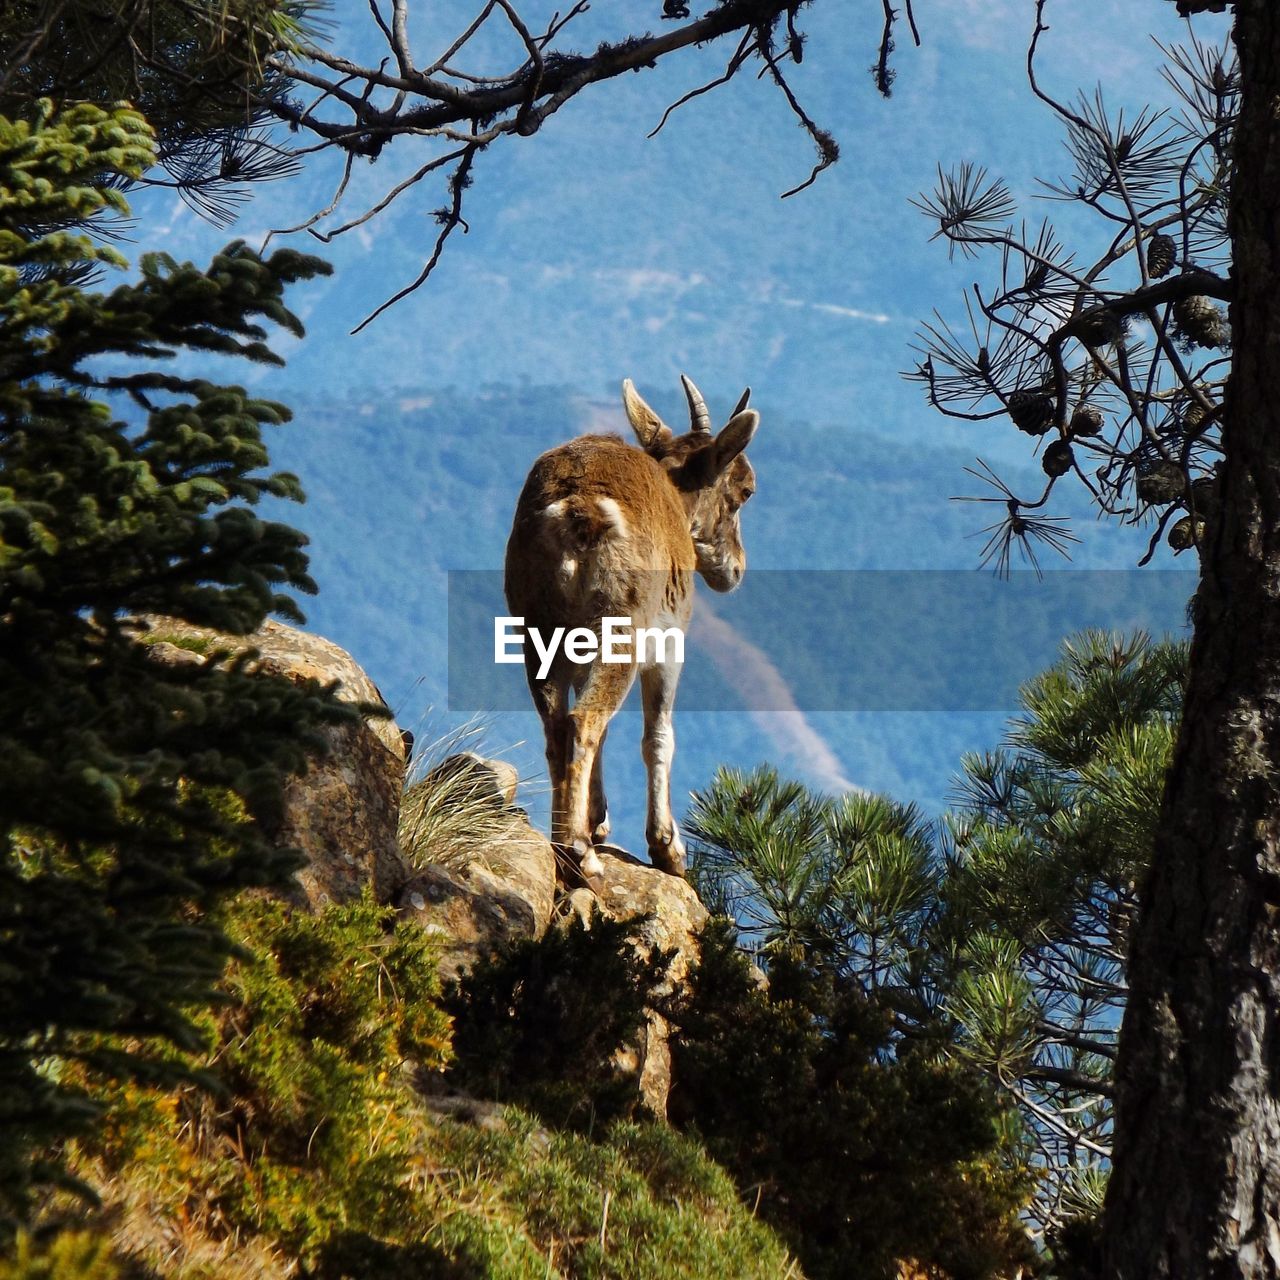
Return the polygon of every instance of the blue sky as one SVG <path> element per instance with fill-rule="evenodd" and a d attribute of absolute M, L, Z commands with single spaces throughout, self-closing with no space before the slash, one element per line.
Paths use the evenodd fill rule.
<path fill-rule="evenodd" d="M 380 407 L 420 404 L 430 431 L 432 397 L 446 387 L 468 396 L 499 383 L 569 389 L 579 410 L 564 435 L 585 425 L 623 429 L 616 387 L 630 376 L 655 405 L 675 415 L 682 370 L 696 378 L 718 414 L 750 383 L 764 419 L 754 455 L 761 473 L 762 530 L 786 528 L 787 494 L 769 493 L 768 458 L 801 423 L 826 431 L 832 477 L 856 473 L 872 439 L 895 440 L 922 455 L 943 448 L 1028 465 L 1027 441 L 1007 423 L 957 424 L 942 420 L 898 374 L 913 362 L 912 334 L 935 307 L 955 317 L 964 285 L 983 276 L 982 266 L 949 257 L 909 199 L 933 184 L 938 166 L 973 160 L 1004 176 L 1019 201 L 1067 168 L 1057 124 L 1027 89 L 1024 64 L 1033 0 L 917 0 L 922 49 L 900 37 L 894 97 L 880 99 L 867 72 L 879 42 L 880 5 L 820 0 L 801 15 L 811 39 L 792 83 L 809 113 L 840 140 L 843 158 L 804 193 L 777 198 L 809 173 L 813 151 L 776 90 L 748 74 L 679 110 L 656 138 L 646 139 L 668 102 L 717 72 L 729 49 L 691 51 L 582 93 L 531 139 L 502 142 L 478 159 L 466 210 L 470 233 L 454 237 L 433 280 L 354 337 L 347 331 L 419 270 L 433 239 L 443 186 L 418 186 L 372 222 L 323 246 L 304 234 L 289 241 L 330 257 L 336 274 L 294 296 L 309 336 L 278 344 L 291 360 L 286 371 L 248 371 L 263 391 L 307 403 L 349 401 L 376 423 Z M 384 644 L 370 643 L 368 611 L 349 606 L 349 570 L 322 501 L 299 521 L 313 534 L 324 594 L 311 612 L 317 626 L 379 668 L 371 671 L 412 726 L 440 699 L 438 598 L 413 585 L 412 547 L 448 548 L 443 568 L 498 568 L 505 527 L 467 528 L 468 510 L 438 511 L 428 499 L 439 476 L 387 475 L 384 493 L 361 499 L 356 537 L 387 551 L 388 606 L 378 618 Z M 759 747 L 822 785 L 846 779 L 939 803 L 960 749 L 990 746 L 1000 718 L 875 715 L 834 720 L 822 712 L 761 736 Z M 1103 82 L 1110 102 L 1131 107 L 1169 101 L 1152 36 L 1177 42 L 1187 30 L 1166 0 L 1051 0 L 1039 69 L 1044 85 L 1065 97 Z M 333 163 L 318 156 L 301 177 L 261 189 L 230 233 L 208 226 L 164 192 L 137 198 L 138 243 L 201 260 L 233 234 L 258 244 L 270 229 L 295 224 L 328 202 L 337 175 Z M 773 568 L 866 568 L 865 538 L 832 533 L 858 512 L 819 511 L 822 536 L 806 543 L 794 530 L 824 501 L 819 483 L 783 536 L 753 538 L 750 508 L 744 522 L 752 563 Z M 283 456 L 314 488 L 346 473 L 358 444 L 337 430 L 308 435 L 304 411 Z M 359 163 L 340 216 L 354 216 L 425 159 L 408 138 L 373 165 Z M 659 0 L 597 0 L 572 45 L 659 26 Z M 881 545 L 902 549 L 898 565 L 880 555 L 875 567 L 970 567 L 979 544 L 957 538 L 921 562 L 913 529 L 884 527 Z M 414 5 L 414 44 L 425 55 L 474 14 L 453 1 Z M 1078 565 L 1131 566 L 1142 549 L 1130 533 L 1088 526 Z M 676 713 L 686 758 L 705 768 L 712 722 Z M 364 5 L 343 7 L 336 42 L 368 48 Z M 894 743 L 934 740 L 933 771 L 901 767 Z M 968 482 L 955 466 L 951 480 L 901 478 L 904 485 L 934 485 L 939 509 Z M 512 499 L 534 454 L 509 445 Z M 498 727 L 496 743 L 532 736 L 527 721 Z M 634 788 L 638 774 L 629 745 L 619 784 Z M 532 26 L 558 6 L 540 0 L 527 6 Z M 677 771 L 678 791 L 708 780 Z M 1225 24 L 1206 19 L 1195 29 L 1213 38 Z M 1027 205 L 1030 219 L 1071 210 Z M 535 770 L 540 751 L 524 748 L 521 765 Z M 495 46 L 483 52 L 498 65 L 511 51 Z"/>
<path fill-rule="evenodd" d="M 565 107 L 531 140 L 504 140 L 479 158 L 467 205 L 470 235 L 455 237 L 433 282 L 353 339 L 345 333 L 394 289 L 417 274 L 435 231 L 429 212 L 443 202 L 441 184 L 414 188 L 381 216 L 323 249 L 338 269 L 334 278 L 305 295 L 310 334 L 284 383 L 385 388 L 529 380 L 612 394 L 623 375 L 661 392 L 684 370 L 726 396 L 750 382 L 791 418 L 839 422 L 852 433 L 911 434 L 930 441 L 945 429 L 894 375 L 909 362 L 911 333 L 934 306 L 952 310 L 973 268 L 952 263 L 908 200 L 933 182 L 937 165 L 974 160 L 1003 175 L 1019 197 L 1064 166 L 1056 125 L 1030 95 L 1022 66 L 1034 8 L 1030 0 L 926 0 L 918 6 L 923 48 L 900 42 L 894 98 L 881 100 L 866 73 L 878 41 L 880 5 L 823 1 L 802 12 L 811 39 L 794 87 L 811 114 L 840 140 L 844 158 L 803 194 L 784 201 L 777 196 L 808 174 L 813 152 L 776 90 L 749 74 L 681 109 L 657 138 L 646 140 L 666 103 L 717 70 L 726 53 L 715 46 L 676 55 L 652 70 L 593 87 Z M 1102 78 L 1117 103 L 1167 99 L 1151 35 L 1176 41 L 1186 29 L 1165 0 L 1053 0 L 1040 68 L 1046 85 L 1067 95 Z M 333 162 L 318 156 L 301 180 L 277 185 L 249 205 L 235 232 L 256 243 L 271 228 L 295 224 L 327 202 L 336 173 Z M 374 164 L 359 163 L 339 216 L 355 214 L 423 161 L 418 139 L 403 139 Z M 658 24 L 656 0 L 606 0 L 585 16 L 576 44 Z M 222 236 L 166 197 L 147 202 L 146 215 L 181 252 L 206 253 Z M 456 2 L 416 5 L 437 32 L 461 23 L 471 8 Z M 351 4 L 351 32 L 339 25 L 336 41 L 367 45 L 365 7 Z M 418 49 L 433 48 L 428 32 L 414 32 Z M 531 21 L 554 4 L 529 4 Z"/>

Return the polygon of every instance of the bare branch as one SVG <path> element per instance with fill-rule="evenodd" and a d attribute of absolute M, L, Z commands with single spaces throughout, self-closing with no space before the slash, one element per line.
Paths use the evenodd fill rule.
<path fill-rule="evenodd" d="M 937 314 L 918 332 L 919 363 L 905 375 L 922 383 L 929 402 L 946 416 L 975 420 L 1006 417 L 1031 440 L 1050 482 L 1037 497 L 1017 494 L 984 464 L 971 472 L 994 490 L 967 500 L 994 504 L 1001 518 L 983 529 L 980 561 L 1007 575 L 1015 543 L 1030 560 L 1035 540 L 1067 550 L 1064 524 L 1033 513 L 1058 483 L 1081 484 L 1099 513 L 1144 529 L 1143 566 L 1159 552 L 1202 551 L 1220 514 L 1223 395 L 1232 337 L 1221 303 L 1232 303 L 1236 287 L 1225 215 L 1240 80 L 1228 48 L 1165 49 L 1166 77 L 1187 106 L 1183 115 L 1109 113 L 1100 92 L 1069 106 L 1054 99 L 1037 80 L 1049 4 L 1037 0 L 1026 68 L 1033 93 L 1063 125 L 1073 174 L 1060 182 L 1042 181 L 1045 197 L 1075 204 L 1069 253 L 1046 225 L 1018 228 L 1006 191 L 971 161 L 939 176 L 937 189 L 918 203 L 952 251 L 997 260 L 999 288 L 976 284 L 962 292 L 972 338 Z M 1126 997 L 1124 889 L 1115 886 L 1042 937 L 1028 938 L 1020 969 L 1047 1020 L 1037 1025 L 1034 1054 L 1010 1082 L 1049 1174 L 1035 1211 L 1044 1223 L 1062 1220 L 1066 1179 L 1081 1150 L 1104 1157 L 1110 1129 L 1109 1086 L 1093 1080 L 1114 1058 L 1114 1013 Z"/>
<path fill-rule="evenodd" d="M 496 6 L 496 0 L 488 0 L 473 22 L 454 40 L 437 60 L 423 70 L 425 76 L 433 76 L 442 72 L 448 63 L 477 33 L 483 26 Z"/>
<path fill-rule="evenodd" d="M 459 225 L 466 229 L 461 214 L 464 190 L 470 181 L 470 169 L 480 148 L 475 144 L 466 148 L 454 173 L 450 179 L 452 202 L 449 209 L 440 211 L 441 229 L 437 237 L 432 254 L 417 278 L 381 304 L 351 331 L 353 335 L 358 333 L 387 309 L 423 285 L 436 267 L 448 238 Z"/>
<path fill-rule="evenodd" d="M 754 46 L 755 32 L 748 32 L 730 59 L 723 74 L 704 84 L 686 93 L 667 106 L 658 124 L 646 137 L 652 138 L 660 132 L 673 112 L 696 98 L 729 82 L 745 62 L 749 53 Z"/>

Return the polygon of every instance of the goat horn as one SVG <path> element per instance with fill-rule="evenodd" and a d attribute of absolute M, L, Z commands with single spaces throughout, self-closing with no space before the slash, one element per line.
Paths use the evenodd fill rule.
<path fill-rule="evenodd" d="M 744 391 L 739 401 L 730 416 L 730 420 L 735 417 L 746 409 L 748 405 L 752 389 L 748 386 Z"/>
<path fill-rule="evenodd" d="M 681 379 L 689 405 L 691 418 L 691 431 L 696 434 L 711 434 L 710 415 L 704 400 L 697 388 L 687 375 L 682 374 Z"/>

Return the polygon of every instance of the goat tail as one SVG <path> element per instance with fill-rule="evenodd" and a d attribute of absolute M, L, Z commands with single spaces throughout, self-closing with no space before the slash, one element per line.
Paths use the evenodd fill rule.
<path fill-rule="evenodd" d="M 592 497 L 574 495 L 558 500 L 543 510 L 543 517 L 557 525 L 558 540 L 565 548 L 580 554 L 598 548 L 601 544 L 627 538 L 629 531 L 624 513 L 616 500 L 605 496 Z"/>

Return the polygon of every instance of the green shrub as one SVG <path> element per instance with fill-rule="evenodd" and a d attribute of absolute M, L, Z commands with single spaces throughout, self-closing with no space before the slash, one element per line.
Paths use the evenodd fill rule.
<path fill-rule="evenodd" d="M 772 1280 L 790 1265 L 780 1241 L 740 1204 L 732 1182 L 693 1141 L 654 1125 L 598 1126 L 595 1138 L 577 1131 L 549 1132 L 532 1115 L 510 1108 L 489 1115 L 483 1128 L 433 1114 L 416 1084 L 448 1063 L 449 1032 L 428 937 L 367 898 L 311 916 L 262 897 L 239 900 L 225 916 L 225 929 L 243 950 L 223 984 L 224 1003 L 204 1020 L 212 1051 L 187 1069 L 205 1073 L 207 1087 L 84 1081 L 106 1106 L 107 1123 L 73 1150 L 72 1169 L 99 1191 L 124 1273 L 178 1280 L 273 1280 L 300 1266 L 317 1280 L 656 1280 L 660 1278 Z M 536 1070 L 515 1071 L 520 1086 L 535 1097 L 576 1046 L 588 1062 L 605 1063 L 622 1029 L 634 1030 L 648 982 L 662 967 L 634 960 L 622 929 L 597 920 L 590 936 L 578 929 L 519 952 L 533 1001 L 490 1039 L 482 1025 L 500 1006 L 498 979 L 477 986 L 492 997 L 482 1008 L 461 1007 L 478 1071 L 484 1048 L 522 1029 L 513 1044 L 533 1049 L 533 1026 L 570 1034 L 565 1044 L 536 1053 Z M 601 1085 L 579 1067 L 547 1094 L 572 1116 L 604 1114 L 601 1097 L 620 1085 L 618 1076 Z M 563 981 L 584 956 L 604 969 L 571 996 Z M 111 1280 L 109 1274 L 57 1272 L 47 1280 Z M 609 1014 L 610 983 L 618 983 L 620 1015 Z M 592 1012 L 607 1029 L 596 1037 L 584 1033 Z M 45 1272 L 20 1272 L 13 1280 L 45 1280 Z M 510 975 L 499 960 L 483 972 Z M 572 1102 L 577 1088 L 591 1101 Z"/>
<path fill-rule="evenodd" d="M 553 929 L 541 940 L 522 940 L 476 965 L 450 993 L 447 1004 L 454 1018 L 452 1079 L 475 1095 L 527 1105 L 552 1123 L 585 1125 L 631 1114 L 639 1095 L 635 1073 L 619 1065 L 618 1052 L 636 1041 L 670 960 L 659 953 L 644 958 L 636 949 L 635 934 L 640 922 L 613 921 L 596 913 L 589 928 L 575 916 L 564 929 Z"/>
<path fill-rule="evenodd" d="M 303 1257 L 351 1221 L 373 1226 L 404 1213 L 413 1195 L 403 1176 L 420 1143 L 420 1119 L 408 1101 L 403 1076 L 415 1066 L 438 1070 L 447 1058 L 448 1020 L 438 1004 L 439 984 L 432 945 L 420 929 L 390 925 L 391 912 L 366 897 L 312 917 L 266 897 L 241 898 L 225 915 L 226 932 L 245 950 L 224 981 L 224 1004 L 203 1017 L 213 1050 L 198 1067 L 203 1083 L 166 1091 L 129 1083 L 102 1086 L 109 1116 L 99 1135 L 82 1146 L 82 1159 L 102 1177 L 129 1176 L 156 1210 L 266 1236 Z"/>
<path fill-rule="evenodd" d="M 892 1016 L 852 982 L 782 952 L 772 960 L 767 991 L 757 983 L 729 925 L 721 922 L 704 932 L 702 960 L 674 1017 L 672 1114 L 680 1125 L 705 1139 L 708 1151 L 732 1172 L 741 1188 L 758 1197 L 759 1213 L 781 1231 L 813 1277 L 892 1277 L 903 1259 L 962 1280 L 1006 1274 L 1031 1258 L 1015 1217 L 1027 1191 L 1020 1177 L 1002 1172 L 997 1162 L 1004 1118 L 981 1079 L 924 1053 L 892 1047 Z"/>
<path fill-rule="evenodd" d="M 25 1232 L 18 1233 L 9 1258 L 0 1258 L 0 1280 L 118 1280 L 120 1268 L 112 1257 L 109 1240 L 100 1233 L 70 1230 L 59 1233 L 49 1240 L 38 1242 Z"/>
<path fill-rule="evenodd" d="M 509 1109 L 510 1131 L 494 1133 L 458 1126 L 443 1127 L 438 1137 L 459 1166 L 484 1167 L 492 1218 L 515 1214 L 508 1237 L 492 1231 L 486 1238 L 491 1259 L 474 1276 L 543 1278 L 549 1275 L 586 1280 L 773 1280 L 785 1274 L 800 1276 L 775 1235 L 742 1206 L 731 1180 L 694 1141 L 655 1122 L 617 1124 L 596 1141 L 572 1130 L 548 1133 Z M 475 1232 L 474 1220 L 454 1219 L 456 1232 Z M 492 1251 L 504 1243 L 507 1251 L 500 1262 L 492 1261 Z M 478 1185 L 469 1194 L 484 1194 Z"/>

